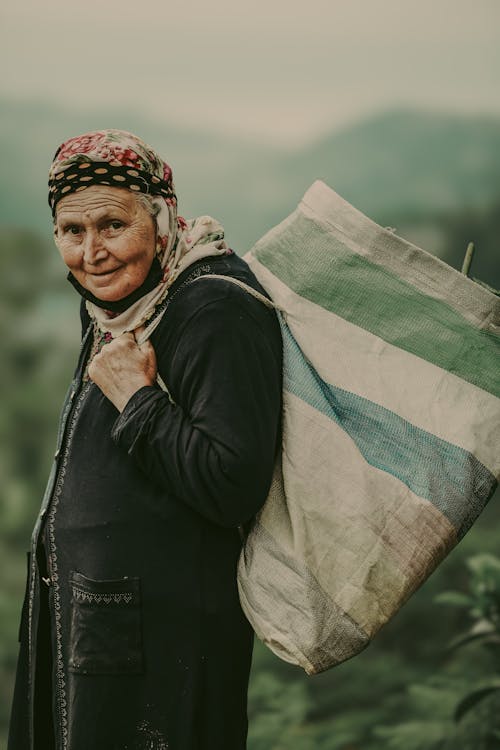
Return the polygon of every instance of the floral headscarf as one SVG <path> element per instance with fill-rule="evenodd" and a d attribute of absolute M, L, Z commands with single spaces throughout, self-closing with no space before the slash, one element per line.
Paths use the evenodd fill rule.
<path fill-rule="evenodd" d="M 156 253 L 162 271 L 159 283 L 118 315 L 112 315 L 100 306 L 87 300 L 87 309 L 102 331 L 115 337 L 126 331 L 133 331 L 153 316 L 155 309 L 167 295 L 169 287 L 182 271 L 198 259 L 208 256 L 230 253 L 224 240 L 224 229 L 218 221 L 208 216 L 201 216 L 187 221 L 177 214 L 177 200 L 172 179 L 172 170 L 153 149 L 136 136 L 125 131 L 108 129 L 89 133 L 69 139 L 58 148 L 49 172 L 49 203 L 54 217 L 58 201 L 68 194 L 81 191 L 94 184 L 125 188 L 133 192 L 150 195 L 157 211 L 156 217 L 157 235 Z"/>

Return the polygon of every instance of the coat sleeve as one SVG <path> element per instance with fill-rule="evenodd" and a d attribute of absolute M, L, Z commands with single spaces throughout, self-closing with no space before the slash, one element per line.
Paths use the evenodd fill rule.
<path fill-rule="evenodd" d="M 154 386 L 143 387 L 131 398 L 114 426 L 112 437 L 122 447 L 144 472 L 168 492 L 213 522 L 223 526 L 236 526 L 250 519 L 264 503 L 272 478 L 281 413 L 281 349 L 277 350 L 277 336 L 271 336 L 271 326 L 261 326 L 258 321 L 233 294 L 205 305 L 189 318 L 183 328 L 171 362 L 158 361 L 160 373 L 174 396 L 174 405 L 165 393 Z"/>

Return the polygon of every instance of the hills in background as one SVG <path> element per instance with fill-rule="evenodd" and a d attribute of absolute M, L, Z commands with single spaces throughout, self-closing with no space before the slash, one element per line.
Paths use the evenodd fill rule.
<path fill-rule="evenodd" d="M 290 213 L 311 183 L 318 177 L 377 222 L 395 227 L 403 235 L 458 267 L 469 239 L 478 242 L 478 256 L 472 272 L 494 286 L 500 286 L 498 252 L 500 237 L 494 244 L 492 231 L 484 232 L 485 225 L 500 226 L 500 120 L 489 117 L 466 117 L 404 110 L 386 112 L 296 150 L 269 148 L 236 138 L 232 139 L 205 132 L 201 121 L 184 130 L 126 111 L 70 111 L 52 103 L 0 98 L 0 148 L 3 156 L 0 177 L 0 225 L 29 228 L 50 238 L 50 221 L 46 198 L 47 169 L 57 145 L 71 135 L 102 127 L 117 127 L 135 132 L 153 145 L 172 166 L 182 215 L 213 214 L 224 223 L 229 244 L 241 255 L 266 231 Z"/>

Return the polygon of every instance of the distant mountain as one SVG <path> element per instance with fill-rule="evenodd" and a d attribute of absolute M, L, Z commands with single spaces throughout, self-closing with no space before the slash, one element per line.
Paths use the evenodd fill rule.
<path fill-rule="evenodd" d="M 245 252 L 258 237 L 288 214 L 314 179 L 320 178 L 376 221 L 415 233 L 415 237 L 434 237 L 435 246 L 427 249 L 438 253 L 442 244 L 442 217 L 488 210 L 500 197 L 500 119 L 468 117 L 409 111 L 390 111 L 319 140 L 300 150 L 267 148 L 235 138 L 220 137 L 203 131 L 202 124 L 194 123 L 192 129 L 182 129 L 126 111 L 76 112 L 43 102 L 0 99 L 0 146 L 2 157 L 0 176 L 0 223 L 35 228 L 50 236 L 50 224 L 46 196 L 47 169 L 56 146 L 67 137 L 95 128 L 116 127 L 136 132 L 156 147 L 173 168 L 181 213 L 188 216 L 204 213 L 214 214 L 224 222 L 229 243 L 239 252 Z"/>
<path fill-rule="evenodd" d="M 289 176 L 299 174 L 309 180 L 316 176 L 322 177 L 348 200 L 372 215 L 384 216 L 405 214 L 410 216 L 450 212 L 465 209 L 482 209 L 500 195 L 500 119 L 457 116 L 407 111 L 388 112 L 324 139 L 301 153 L 289 169 Z"/>

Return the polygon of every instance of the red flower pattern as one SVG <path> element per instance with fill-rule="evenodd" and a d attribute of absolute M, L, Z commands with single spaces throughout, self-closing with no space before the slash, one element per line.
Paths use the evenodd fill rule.
<path fill-rule="evenodd" d="M 172 171 L 169 165 L 164 162 L 152 151 L 133 135 L 120 131 L 97 131 L 92 133 L 75 137 L 65 142 L 61 147 L 57 155 L 56 163 L 71 161 L 73 157 L 88 154 L 90 159 L 100 161 L 117 161 L 123 166 L 144 170 L 163 178 L 167 182 L 172 183 Z M 169 205 L 175 206 L 175 202 L 171 201 Z"/>
<path fill-rule="evenodd" d="M 163 165 L 163 179 L 168 182 L 171 181 L 172 177 L 172 171 L 169 165 L 165 163 Z"/>
<path fill-rule="evenodd" d="M 69 140 L 63 144 L 57 156 L 57 160 L 60 161 L 67 159 L 77 154 L 85 154 L 98 149 L 99 146 L 106 138 L 105 134 L 100 132 L 92 134 L 76 137 Z"/>
<path fill-rule="evenodd" d="M 97 132 L 89 135 L 79 136 L 69 140 L 63 144 L 57 156 L 57 162 L 68 160 L 79 154 L 91 154 L 93 160 L 111 161 L 112 160 L 118 161 L 122 166 L 126 166 L 149 170 L 155 173 L 157 169 L 151 170 L 151 165 L 134 150 L 131 144 L 127 143 L 122 145 L 118 142 L 112 142 L 105 132 Z"/>

